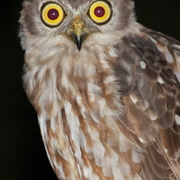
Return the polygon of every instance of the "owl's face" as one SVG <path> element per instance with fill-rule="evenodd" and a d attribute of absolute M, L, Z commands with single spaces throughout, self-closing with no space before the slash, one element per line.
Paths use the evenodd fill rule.
<path fill-rule="evenodd" d="M 132 6 L 129 0 L 87 0 L 30 0 L 26 0 L 23 4 L 23 9 L 20 21 L 22 26 L 20 35 L 22 39 L 22 45 L 25 50 L 27 45 L 34 39 L 37 41 L 44 39 L 44 42 L 50 42 L 51 39 L 58 41 L 66 48 L 72 47 L 73 48 L 80 51 L 82 47 L 86 47 L 89 45 L 93 45 L 92 42 L 98 43 L 98 40 L 103 42 L 107 40 L 107 44 L 110 37 L 112 42 L 112 38 L 116 39 L 118 32 L 118 36 L 125 35 L 122 33 L 130 29 L 131 22 L 135 22 L 133 13 L 132 12 Z"/>

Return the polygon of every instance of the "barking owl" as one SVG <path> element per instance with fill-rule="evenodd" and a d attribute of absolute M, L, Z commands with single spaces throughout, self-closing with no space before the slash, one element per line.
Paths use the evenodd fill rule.
<path fill-rule="evenodd" d="M 136 21 L 133 8 L 133 3 L 129 0 L 24 0 L 20 21 L 20 35 L 22 47 L 25 51 L 25 59 L 23 81 L 25 90 L 30 101 L 37 112 L 40 129 L 46 152 L 52 167 L 57 176 L 61 180 L 180 180 L 180 42 L 161 33 L 148 29 Z"/>

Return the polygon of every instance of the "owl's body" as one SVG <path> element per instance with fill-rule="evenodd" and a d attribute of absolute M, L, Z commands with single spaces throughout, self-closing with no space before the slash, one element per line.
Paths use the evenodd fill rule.
<path fill-rule="evenodd" d="M 62 180 L 156 180 L 180 179 L 180 43 L 172 38 L 148 29 L 137 23 L 134 17 L 132 3 L 128 0 L 117 0 L 105 1 L 112 11 L 107 22 L 99 24 L 91 17 L 91 6 L 100 1 L 66 0 L 49 1 L 61 6 L 66 15 L 61 23 L 53 27 L 43 21 L 42 8 L 49 2 L 38 0 L 26 0 L 20 21 L 22 26 L 20 35 L 22 40 L 22 45 L 25 50 L 24 86 L 29 99 L 37 111 L 41 132 L 49 160 L 58 178 Z M 83 31 L 81 42 L 74 34 L 78 35 L 79 29 Z M 78 31 L 70 24 L 73 20 L 77 23 Z"/>

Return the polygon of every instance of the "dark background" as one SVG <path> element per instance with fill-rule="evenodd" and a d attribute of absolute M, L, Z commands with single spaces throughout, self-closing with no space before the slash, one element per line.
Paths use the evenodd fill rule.
<path fill-rule="evenodd" d="M 6 1 L 1 1 L 0 8 L 0 37 L 1 35 L 0 44 L 0 180 L 57 180 L 51 168 L 47 159 L 41 138 L 35 112 L 29 103 L 24 92 L 23 92 L 21 80 L 21 73 L 23 62 L 23 52 L 20 47 L 18 35 L 18 25 L 19 14 L 21 7 L 21 0 L 10 0 Z M 136 4 L 136 12 L 138 21 L 149 28 L 163 32 L 180 40 L 180 0 L 135 0 Z"/>

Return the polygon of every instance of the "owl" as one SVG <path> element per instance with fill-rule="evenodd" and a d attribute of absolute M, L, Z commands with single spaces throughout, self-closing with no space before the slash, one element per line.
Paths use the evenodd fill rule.
<path fill-rule="evenodd" d="M 24 0 L 20 21 L 20 35 L 22 47 L 25 51 L 25 59 L 23 75 L 24 88 L 29 99 L 36 111 L 42 137 L 49 161 L 59 180 L 180 180 L 180 42 L 170 37 L 147 28 L 137 22 L 134 12 L 134 6 L 132 0 Z"/>

